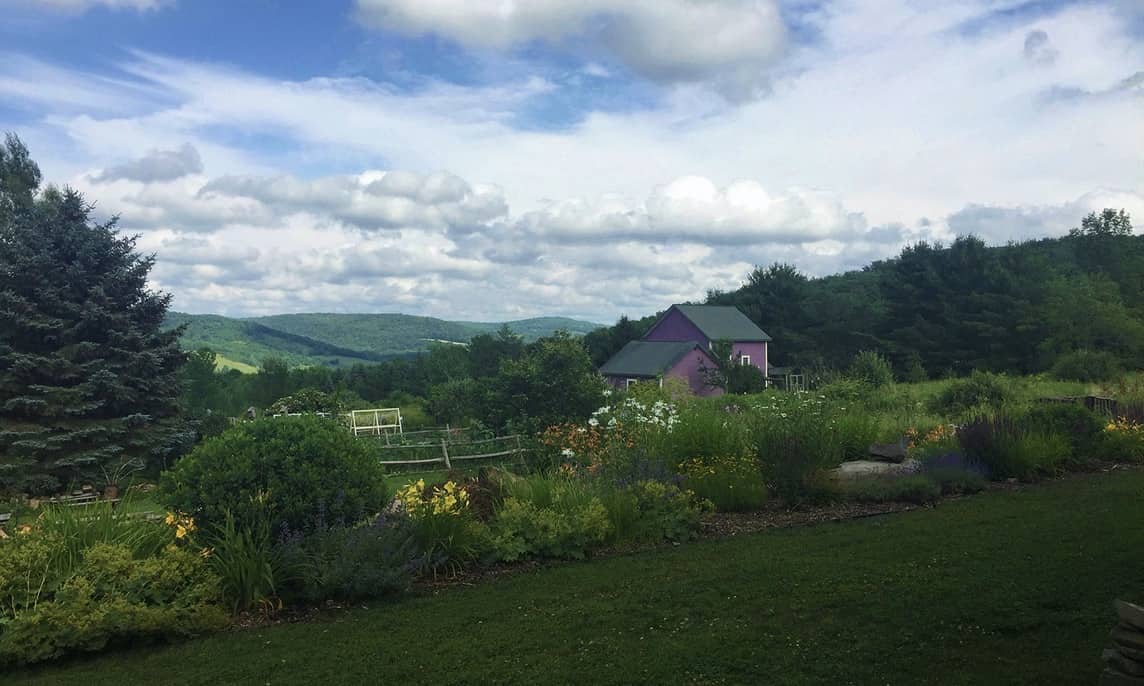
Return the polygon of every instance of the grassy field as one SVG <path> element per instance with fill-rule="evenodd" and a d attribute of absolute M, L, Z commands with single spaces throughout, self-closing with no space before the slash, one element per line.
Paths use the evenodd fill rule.
<path fill-rule="evenodd" d="M 1099 654 L 1114 620 L 1110 602 L 1117 597 L 1139 599 L 1144 591 L 1144 471 L 1134 470 L 1070 478 L 1013 492 L 994 492 L 903 514 L 698 543 L 523 573 L 471 587 L 449 588 L 392 604 L 334 614 L 324 621 L 228 633 L 180 645 L 136 650 L 10 676 L 5 683 L 97 686 L 142 683 L 184 684 L 451 683 L 1092 684 L 1100 671 Z"/>
<path fill-rule="evenodd" d="M 234 369 L 244 374 L 254 374 L 258 372 L 258 368 L 252 365 L 228 358 L 224 356 L 216 354 L 216 371 L 225 371 Z"/>

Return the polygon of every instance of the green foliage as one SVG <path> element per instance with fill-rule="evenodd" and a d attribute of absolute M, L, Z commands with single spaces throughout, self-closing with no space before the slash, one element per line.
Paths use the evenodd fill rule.
<path fill-rule="evenodd" d="M 355 364 L 374 364 L 427 351 L 427 341 L 467 342 L 479 336 L 498 337 L 502 328 L 506 327 L 525 342 L 531 342 L 563 329 L 574 334 L 585 334 L 598 328 L 597 324 L 567 318 L 545 317 L 498 323 L 458 322 L 401 314 L 290 314 L 238 319 L 215 315 L 195 315 L 173 312 L 166 319 L 165 328 L 186 327 L 182 340 L 183 348 L 190 350 L 209 348 L 230 359 L 257 366 L 263 360 L 270 357 L 281 358 L 292 366 L 348 367 Z"/>
<path fill-rule="evenodd" d="M 467 377 L 452 380 L 432 386 L 429 390 L 427 410 L 432 417 L 441 424 L 462 425 L 468 420 L 481 415 L 486 402 L 489 384 L 485 381 Z"/>
<path fill-rule="evenodd" d="M 131 498 L 125 498 L 117 508 L 113 503 L 102 501 L 82 506 L 45 506 L 35 522 L 36 526 L 43 535 L 57 542 L 53 547 L 53 556 L 50 563 L 53 572 L 65 577 L 79 565 L 86 551 L 99 543 L 126 547 L 137 559 L 153 556 L 174 540 L 171 529 L 124 513 L 131 511 Z"/>
<path fill-rule="evenodd" d="M 223 595 L 235 614 L 258 606 L 270 606 L 276 595 L 276 559 L 268 524 L 264 515 L 238 525 L 234 517 L 228 510 L 222 523 L 211 524 L 202 540 L 209 548 L 209 560 L 212 568 L 218 576 Z"/>
<path fill-rule="evenodd" d="M 1124 372 L 1118 357 L 1110 352 L 1081 349 L 1059 356 L 1049 372 L 1056 379 L 1077 381 L 1090 383 L 1107 381 L 1116 378 Z"/>
<path fill-rule="evenodd" d="M 868 446 L 870 436 L 844 433 L 844 431 L 863 431 L 865 422 L 839 425 L 837 421 L 837 411 L 822 398 L 805 394 L 790 396 L 772 396 L 769 404 L 764 406 L 750 418 L 758 458 L 763 474 L 774 493 L 791 505 L 797 505 L 822 496 L 822 479 L 824 471 L 840 464 L 854 445 Z"/>
<path fill-rule="evenodd" d="M 493 383 L 484 421 L 489 426 L 506 428 L 510 426 L 532 432 L 569 420 L 584 420 L 602 404 L 604 386 L 581 341 L 559 331 L 555 336 L 538 341 L 517 360 L 506 360 Z"/>
<path fill-rule="evenodd" d="M 287 396 L 278 399 L 267 408 L 267 414 L 305 414 L 322 413 L 332 415 L 340 414 L 346 409 L 337 394 L 328 394 L 316 388 L 303 388 Z"/>
<path fill-rule="evenodd" d="M 753 453 L 753 443 L 749 424 L 744 420 L 744 409 L 725 398 L 696 400 L 677 405 L 677 413 L 670 432 L 656 445 L 648 446 L 651 450 L 667 459 L 674 465 L 691 458 L 711 458 L 749 456 Z"/>
<path fill-rule="evenodd" d="M 684 487 L 700 498 L 712 502 L 716 511 L 723 512 L 753 511 L 761 509 L 767 501 L 768 492 L 757 462 L 753 457 L 742 457 L 732 458 L 725 457 L 710 459 L 699 458 L 686 461 L 679 469 L 684 478 Z"/>
<path fill-rule="evenodd" d="M 677 487 L 658 481 L 640 481 L 631 486 L 631 492 L 635 495 L 639 516 L 637 528 L 638 537 L 650 540 L 682 541 L 691 539 L 697 535 L 701 516 L 713 508 L 711 503 Z"/>
<path fill-rule="evenodd" d="M 494 534 L 493 545 L 499 559 L 513 561 L 530 557 L 545 557 L 583 559 L 593 547 L 598 547 L 609 536 L 611 529 L 608 511 L 597 497 L 582 503 L 557 497 L 549 507 L 540 507 L 529 501 L 509 496 L 502 504 L 492 525 Z"/>
<path fill-rule="evenodd" d="M 148 276 L 155 260 L 135 252 L 135 238 L 119 236 L 114 219 L 101 225 L 91 221 L 91 207 L 76 190 L 39 189 L 39 174 L 22 144 L 11 135 L 0 150 L 0 330 L 0 490 L 22 489 L 34 478 L 37 485 L 98 477 L 102 468 L 113 471 L 122 463 L 135 461 L 161 466 L 183 429 L 175 419 L 178 411 L 178 369 L 185 359 L 177 344 L 178 332 L 160 330 L 171 296 L 148 289 Z"/>
<path fill-rule="evenodd" d="M 877 351 L 864 350 L 857 353 L 851 362 L 849 369 L 849 376 L 862 382 L 872 388 L 879 388 L 890 385 L 893 381 L 893 372 L 889 361 Z"/>
<path fill-rule="evenodd" d="M 212 636 L 190 644 L 118 654 L 6 676 L 6 686 L 123 686 L 160 678 L 164 686 L 198 686 L 217 683 L 385 683 L 415 680 L 426 683 L 672 683 L 755 684 L 769 668 L 767 684 L 1095 684 L 1100 667 L 1099 655 L 1113 621 L 1109 596 L 1140 600 L 1140 573 L 1144 565 L 1144 527 L 1131 526 L 1140 516 L 1144 470 L 1121 470 L 1053 482 L 1018 494 L 999 492 L 906 514 L 762 532 L 508 575 L 476 588 L 465 585 L 428 591 L 414 601 L 355 608 L 325 621 L 279 624 Z M 509 657 L 489 646 L 512 647 Z"/>
<path fill-rule="evenodd" d="M 350 527 L 328 527 L 290 537 L 279 546 L 278 553 L 282 581 L 278 587 L 283 598 L 308 603 L 317 603 L 329 600 L 356 601 L 388 597 L 408 590 L 414 574 L 422 569 L 426 560 L 417 545 L 412 522 L 402 517 L 388 519 L 380 517 L 367 524 Z"/>
<path fill-rule="evenodd" d="M 1014 399 L 1014 394 L 1010 387 L 1008 379 L 1002 376 L 982 371 L 974 371 L 969 377 L 951 382 L 936 396 L 930 402 L 929 407 L 930 411 L 948 416 L 956 416 L 971 410 L 982 408 L 998 409 Z"/>
<path fill-rule="evenodd" d="M 927 504 L 935 501 L 942 495 L 943 489 L 940 483 L 929 475 L 915 474 L 902 476 L 880 476 L 854 479 L 839 485 L 839 492 L 844 498 L 860 502 L 904 502 L 918 504 Z"/>
<path fill-rule="evenodd" d="M 1028 425 L 1018 416 L 999 415 L 992 418 L 978 418 L 959 428 L 957 434 L 960 445 L 967 458 L 981 464 L 993 479 L 1015 478 L 1029 480 L 1058 471 L 1073 455 L 1068 435 L 1050 429 Z"/>
<path fill-rule="evenodd" d="M 1078 403 L 1056 403 L 1042 402 L 1031 406 L 1021 416 L 1022 423 L 1029 428 L 1063 436 L 1069 443 L 1071 457 L 1078 459 L 1092 457 L 1101 436 L 1105 423 L 1099 415 Z"/>
<path fill-rule="evenodd" d="M 751 364 L 742 364 L 742 360 L 734 355 L 732 341 L 726 340 L 712 341 L 711 357 L 715 365 L 713 369 L 702 365 L 699 370 L 707 387 L 723 389 L 728 394 L 746 394 L 760 392 L 766 388 L 766 378 L 760 369 Z"/>
<path fill-rule="evenodd" d="M 0 568 L 16 572 L 0 576 L 0 597 L 5 601 L 0 613 L 0 665 L 22 665 L 56 658 L 66 654 L 97 651 L 113 644 L 139 644 L 148 640 L 186 638 L 221 629 L 228 621 L 218 604 L 217 582 L 200 553 L 169 545 L 153 556 L 138 559 L 128 545 L 100 542 L 86 549 L 76 569 L 56 584 L 26 585 L 41 580 L 36 573 L 53 554 L 50 549 L 60 540 L 49 535 L 29 535 L 13 541 L 0 542 Z M 16 589 L 36 588 L 40 595 L 32 598 Z"/>
<path fill-rule="evenodd" d="M 173 509 L 191 514 L 203 525 L 223 523 L 229 510 L 240 529 L 258 521 L 264 508 L 271 532 L 284 527 L 306 531 L 320 514 L 329 520 L 356 521 L 381 510 L 385 503 L 386 492 L 383 471 L 366 446 L 335 420 L 317 417 L 283 417 L 242 423 L 201 444 L 162 477 L 163 496 Z"/>

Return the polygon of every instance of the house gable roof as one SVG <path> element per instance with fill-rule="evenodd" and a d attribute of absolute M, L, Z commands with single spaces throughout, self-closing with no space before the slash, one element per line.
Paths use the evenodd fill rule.
<path fill-rule="evenodd" d="M 654 377 L 666 372 L 688 353 L 697 349 L 709 357 L 701 345 L 693 341 L 678 341 L 666 342 L 637 340 L 629 342 L 600 368 L 600 372 L 607 376 L 643 378 Z"/>
<path fill-rule="evenodd" d="M 727 340 L 735 342 L 768 342 L 773 339 L 745 315 L 737 307 L 729 306 L 695 305 L 677 305 L 668 309 L 676 309 L 695 325 L 710 341 Z"/>

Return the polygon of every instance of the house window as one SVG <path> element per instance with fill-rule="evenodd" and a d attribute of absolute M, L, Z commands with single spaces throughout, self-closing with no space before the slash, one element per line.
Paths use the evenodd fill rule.
<path fill-rule="evenodd" d="M 626 379 L 626 388 L 629 388 L 634 385 L 638 383 L 638 379 L 633 378 L 630 378 Z"/>
<path fill-rule="evenodd" d="M 749 355 L 740 355 L 740 364 L 744 366 L 748 366 L 752 363 Z"/>

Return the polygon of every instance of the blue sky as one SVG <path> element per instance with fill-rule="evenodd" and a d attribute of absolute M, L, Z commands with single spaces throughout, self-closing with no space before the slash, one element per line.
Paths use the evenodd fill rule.
<path fill-rule="evenodd" d="M 1134 0 L 554 0 L 510 4 L 472 0 L 348 0 L 340 2 L 177 0 L 2 0 L 5 20 L 0 26 L 0 129 L 18 132 L 52 181 L 77 187 L 158 256 L 154 285 L 173 292 L 178 310 L 235 314 L 313 311 L 395 311 L 482 320 L 556 313 L 608 321 L 623 313 L 640 315 L 738 283 L 753 265 L 787 260 L 810 274 L 831 273 L 895 254 L 907 242 L 973 232 L 993 242 L 1064 233 L 1088 211 L 1109 205 L 1144 216 L 1144 9 Z"/>

